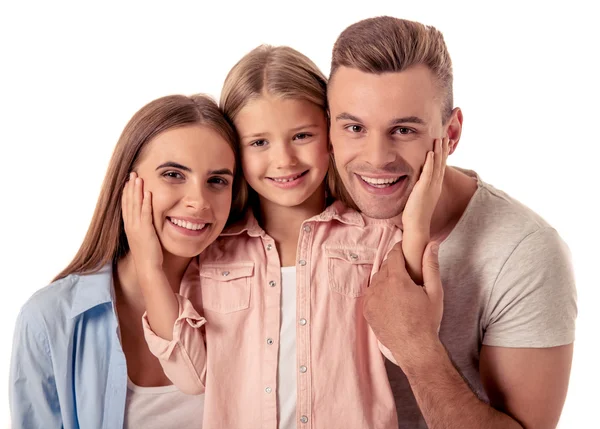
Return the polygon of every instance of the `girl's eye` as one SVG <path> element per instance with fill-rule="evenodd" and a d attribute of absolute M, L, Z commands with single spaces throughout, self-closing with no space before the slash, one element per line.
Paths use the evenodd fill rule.
<path fill-rule="evenodd" d="M 267 141 L 265 140 L 256 140 L 251 143 L 250 146 L 258 147 L 262 147 L 266 145 L 267 143 Z"/>
<path fill-rule="evenodd" d="M 174 171 L 166 171 L 168 172 L 163 173 L 163 177 L 166 177 L 172 179 L 183 179 L 183 175 L 181 173 Z"/>

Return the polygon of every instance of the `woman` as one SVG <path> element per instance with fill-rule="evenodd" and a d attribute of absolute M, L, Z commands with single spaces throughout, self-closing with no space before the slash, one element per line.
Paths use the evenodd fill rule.
<path fill-rule="evenodd" d="M 154 225 L 160 255 L 155 255 L 166 275 L 173 292 L 178 292 L 182 283 L 198 281 L 197 255 L 215 240 L 227 222 L 232 204 L 232 190 L 237 196 L 239 184 L 236 163 L 238 147 L 236 132 L 212 99 L 201 95 L 190 97 L 175 95 L 154 100 L 136 113 L 126 126 L 116 146 L 88 232 L 75 258 L 56 278 L 53 283 L 34 294 L 22 308 L 16 325 L 10 374 L 10 402 L 13 428 L 166 428 L 199 427 L 197 422 L 203 406 L 203 396 L 187 396 L 177 390 L 165 376 L 157 359 L 149 352 L 143 335 L 142 316 L 147 306 L 140 285 L 142 261 L 138 261 L 136 270 L 126 233 L 135 232 L 138 227 L 140 214 Z M 142 193 L 154 203 L 152 211 L 144 211 L 139 204 Z M 235 217 L 239 203 L 235 202 L 230 214 Z"/>

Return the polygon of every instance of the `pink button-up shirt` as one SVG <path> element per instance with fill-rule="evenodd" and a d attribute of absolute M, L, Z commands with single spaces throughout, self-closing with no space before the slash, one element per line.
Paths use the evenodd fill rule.
<path fill-rule="evenodd" d="M 202 253 L 199 271 L 188 270 L 178 295 L 180 310 L 171 342 L 157 337 L 144 319 L 146 339 L 151 350 L 159 359 L 168 377 L 183 391 L 189 393 L 205 393 L 204 429 L 277 429 L 277 376 L 281 302 L 281 265 L 274 240 L 264 232 L 253 217 L 249 216 L 247 221 L 224 232 L 218 240 Z M 401 231 L 388 221 L 370 219 L 335 202 L 319 215 L 305 221 L 302 226 L 298 246 L 296 266 L 297 310 L 297 427 L 310 429 L 398 429 L 396 410 L 379 343 L 363 316 L 363 296 L 371 278 L 396 242 L 401 239 Z"/>

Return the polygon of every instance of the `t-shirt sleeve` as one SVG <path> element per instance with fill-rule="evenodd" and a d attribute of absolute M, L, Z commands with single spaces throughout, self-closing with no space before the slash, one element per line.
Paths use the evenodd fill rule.
<path fill-rule="evenodd" d="M 516 247 L 504 264 L 494 284 L 484 316 L 485 326 L 483 344 L 491 346 L 527 348 L 541 348 L 558 346 L 573 343 L 575 334 L 575 322 L 577 314 L 575 281 L 569 250 L 554 228 L 544 227 L 526 236 Z"/>

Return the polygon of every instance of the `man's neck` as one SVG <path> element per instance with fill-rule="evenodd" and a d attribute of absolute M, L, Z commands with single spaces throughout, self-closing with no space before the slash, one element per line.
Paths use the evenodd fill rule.
<path fill-rule="evenodd" d="M 443 186 L 439 200 L 433 214 L 431 226 L 431 239 L 438 242 L 445 240 L 461 218 L 477 189 L 477 184 L 476 180 L 455 168 L 447 167 L 445 172 Z"/>

